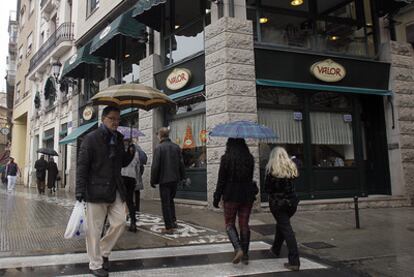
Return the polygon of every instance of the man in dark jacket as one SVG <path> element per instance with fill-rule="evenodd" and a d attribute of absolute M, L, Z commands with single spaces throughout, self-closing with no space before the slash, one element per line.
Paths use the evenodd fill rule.
<path fill-rule="evenodd" d="M 155 184 L 159 184 L 160 195 L 165 226 L 161 233 L 172 234 L 177 227 L 174 200 L 177 189 L 177 184 L 185 178 L 185 171 L 183 159 L 180 147 L 169 140 L 169 129 L 163 126 L 158 132 L 158 137 L 161 143 L 155 148 L 151 170 L 151 186 L 155 188 Z"/>
<path fill-rule="evenodd" d="M 86 238 L 86 242 L 87 252 L 90 260 L 89 267 L 92 274 L 96 276 L 108 276 L 109 262 L 108 258 L 112 249 L 121 235 L 125 228 L 126 210 L 125 202 L 126 198 L 126 189 L 123 183 L 121 173 L 121 168 L 130 162 L 130 158 L 124 149 L 123 138 L 122 134 L 117 131 L 120 120 L 120 109 L 108 106 L 102 111 L 102 125 L 97 129 L 86 135 L 80 147 L 77 164 L 76 193 L 76 199 L 79 201 L 85 200 L 86 204 L 86 219 L 87 223 Z M 101 234 L 106 216 L 111 226 L 101 240 Z"/>
<path fill-rule="evenodd" d="M 45 193 L 45 184 L 46 172 L 48 165 L 47 161 L 44 159 L 44 155 L 41 155 L 40 159 L 36 161 L 34 166 L 36 170 L 37 187 L 39 195 L 40 194 Z"/>

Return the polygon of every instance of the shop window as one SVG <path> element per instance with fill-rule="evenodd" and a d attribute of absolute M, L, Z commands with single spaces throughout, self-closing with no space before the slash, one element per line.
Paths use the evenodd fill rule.
<path fill-rule="evenodd" d="M 257 96 L 258 105 L 281 105 L 285 107 L 288 106 L 299 106 L 303 105 L 303 97 L 299 97 L 296 93 L 292 93 L 292 92 L 286 89 L 268 87 L 264 87 L 259 89 Z"/>
<path fill-rule="evenodd" d="M 205 112 L 198 114 L 174 119 L 169 123 L 170 127 L 170 137 L 173 142 L 179 145 L 182 150 L 184 162 L 186 168 L 206 168 L 206 143 L 207 137 Z"/>
<path fill-rule="evenodd" d="M 372 16 L 369 0 L 353 1 L 346 0 L 330 1 L 315 0 L 303 1 L 303 5 L 293 6 L 290 1 L 276 1 L 252 0 L 247 2 L 247 18 L 253 21 L 255 38 L 259 43 L 277 45 L 288 47 L 311 49 L 320 52 L 329 52 L 338 53 L 355 56 L 371 56 L 375 55 L 375 48 Z"/>
<path fill-rule="evenodd" d="M 353 133 L 352 102 L 350 98 L 341 94 L 324 92 L 314 94 L 311 98 L 310 127 L 311 131 L 312 163 L 314 167 L 347 167 L 355 165 L 355 159 L 353 137 Z"/>
<path fill-rule="evenodd" d="M 414 43 L 414 23 L 410 23 L 410 24 L 406 26 L 406 41 L 412 45 L 413 47 Z"/>
<path fill-rule="evenodd" d="M 174 63 L 204 50 L 204 29 L 206 25 L 210 24 L 210 2 L 203 0 L 193 1 L 185 0 L 183 1 L 170 1 L 165 4 L 165 12 L 163 32 L 164 41 L 163 42 L 163 50 L 165 57 L 165 63 L 166 65 Z"/>

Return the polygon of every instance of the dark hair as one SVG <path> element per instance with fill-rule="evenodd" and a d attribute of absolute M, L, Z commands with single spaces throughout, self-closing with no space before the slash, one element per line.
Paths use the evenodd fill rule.
<path fill-rule="evenodd" d="M 168 138 L 169 136 L 170 130 L 166 127 L 161 127 L 158 132 L 158 134 L 160 137 L 161 138 Z"/>
<path fill-rule="evenodd" d="M 229 138 L 226 144 L 226 149 L 225 153 L 222 157 L 226 162 L 230 171 L 237 171 L 246 173 L 251 171 L 254 166 L 254 159 L 244 139 L 242 138 Z"/>
<path fill-rule="evenodd" d="M 108 115 L 109 113 L 115 111 L 113 112 L 117 112 L 120 113 L 120 109 L 118 107 L 112 106 L 108 106 L 104 108 L 102 113 L 102 117 L 104 117 Z"/>

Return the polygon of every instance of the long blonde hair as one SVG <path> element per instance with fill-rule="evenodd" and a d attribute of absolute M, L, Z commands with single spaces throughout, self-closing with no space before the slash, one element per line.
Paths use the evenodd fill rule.
<path fill-rule="evenodd" d="M 290 159 L 286 150 L 282 147 L 276 147 L 270 152 L 269 160 L 266 166 L 266 173 L 270 173 L 273 177 L 282 178 L 294 178 L 299 176 L 296 164 Z"/>

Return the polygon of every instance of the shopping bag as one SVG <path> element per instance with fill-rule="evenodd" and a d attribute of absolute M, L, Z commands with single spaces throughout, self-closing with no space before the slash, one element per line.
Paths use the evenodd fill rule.
<path fill-rule="evenodd" d="M 76 238 L 84 237 L 85 235 L 86 226 L 85 211 L 85 203 L 83 202 L 76 201 L 74 208 L 68 222 L 66 230 L 64 236 L 65 239 Z"/>

